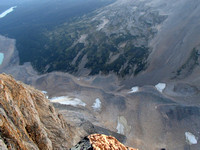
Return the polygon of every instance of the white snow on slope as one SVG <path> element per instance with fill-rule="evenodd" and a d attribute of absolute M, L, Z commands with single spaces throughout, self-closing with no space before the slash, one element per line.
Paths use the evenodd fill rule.
<path fill-rule="evenodd" d="M 97 26 L 97 31 L 99 31 L 105 27 L 105 25 L 110 21 L 107 19 L 103 19 L 103 23 L 101 23 L 101 24 Z"/>
<path fill-rule="evenodd" d="M 47 99 L 48 99 L 47 91 L 42 91 L 43 95 L 44 93 Z"/>
<path fill-rule="evenodd" d="M 15 7 L 12 7 L 8 9 L 7 10 L 0 14 L 0 18 L 6 17 L 5 16 L 13 11 L 14 11 L 15 8 L 17 8 L 17 6 L 13 6 Z"/>
<path fill-rule="evenodd" d="M 139 87 L 135 86 L 137 87 L 133 87 L 132 86 L 131 91 L 127 92 L 130 93 L 135 93 L 139 91 Z"/>
<path fill-rule="evenodd" d="M 43 94 L 47 94 L 47 91 L 42 91 Z"/>
<path fill-rule="evenodd" d="M 193 134 L 189 132 L 185 132 L 186 142 L 191 145 L 193 144 L 197 144 L 197 142 L 198 138 L 193 135 Z"/>
<path fill-rule="evenodd" d="M 77 98 L 73 98 L 66 96 L 63 96 L 59 97 L 54 97 L 50 99 L 52 101 L 50 102 L 57 103 L 58 103 L 66 105 L 71 105 L 76 107 L 77 106 L 86 106 L 86 103 L 85 103 L 81 100 Z"/>
<path fill-rule="evenodd" d="M 165 88 L 166 88 L 166 84 L 164 83 L 159 83 L 156 85 L 155 86 L 158 91 L 162 93 Z"/>
<path fill-rule="evenodd" d="M 85 41 L 88 35 L 87 34 L 83 34 L 83 36 L 82 34 L 78 41 L 80 43 L 85 43 Z"/>
<path fill-rule="evenodd" d="M 4 53 L 0 53 L 0 66 L 3 62 L 4 58 Z"/>
<path fill-rule="evenodd" d="M 117 128 L 117 133 L 122 134 L 124 134 L 124 128 L 123 123 L 122 125 L 118 119 L 118 124 L 116 130 Z"/>
<path fill-rule="evenodd" d="M 99 98 L 98 97 L 95 101 L 95 102 L 92 107 L 93 107 L 93 109 L 97 111 L 101 109 L 101 102 Z"/>

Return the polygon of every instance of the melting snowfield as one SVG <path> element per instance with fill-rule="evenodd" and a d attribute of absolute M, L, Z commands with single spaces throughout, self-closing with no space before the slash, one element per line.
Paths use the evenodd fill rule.
<path fill-rule="evenodd" d="M 3 63 L 4 55 L 3 53 L 0 53 L 0 65 Z"/>
<path fill-rule="evenodd" d="M 95 101 L 95 102 L 92 107 L 94 107 L 92 108 L 96 111 L 99 111 L 101 108 L 101 102 L 99 98 L 98 97 Z"/>
<path fill-rule="evenodd" d="M 185 132 L 186 142 L 191 145 L 193 144 L 197 144 L 198 137 L 197 139 L 193 134 L 189 132 Z"/>
<path fill-rule="evenodd" d="M 118 119 L 117 125 L 116 130 L 117 128 L 117 133 L 122 134 L 124 134 L 128 132 L 129 133 L 131 129 L 131 126 L 129 126 L 127 121 L 125 117 L 123 116 L 119 116 Z"/>
<path fill-rule="evenodd" d="M 156 85 L 155 86 L 158 91 L 162 93 L 165 88 L 166 88 L 166 84 L 164 83 L 159 83 Z"/>
<path fill-rule="evenodd" d="M 139 91 L 139 87 L 135 86 L 137 87 L 133 87 L 132 86 L 131 91 L 127 92 L 130 93 L 135 93 Z"/>
<path fill-rule="evenodd" d="M 8 9 L 2 13 L 0 14 L 0 18 L 2 18 L 6 16 L 8 14 L 14 11 L 15 8 L 17 8 L 17 6 L 13 6 L 15 7 L 12 7 Z"/>
<path fill-rule="evenodd" d="M 58 103 L 66 105 L 71 105 L 76 107 L 77 106 L 86 106 L 86 104 L 81 100 L 77 98 L 73 98 L 66 96 L 63 96 L 59 97 L 54 97 L 49 100 L 54 103 Z"/>

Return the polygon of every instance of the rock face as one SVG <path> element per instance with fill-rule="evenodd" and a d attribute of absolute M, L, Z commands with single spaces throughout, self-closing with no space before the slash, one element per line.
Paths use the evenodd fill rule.
<path fill-rule="evenodd" d="M 80 150 L 84 149 L 95 150 L 136 150 L 136 149 L 128 147 L 125 146 L 121 143 L 115 138 L 111 136 L 107 136 L 102 134 L 93 134 L 91 135 L 87 137 L 86 137 L 75 146 L 70 150 Z"/>
<path fill-rule="evenodd" d="M 4 74 L 0 74 L 0 144 L 3 149 L 37 150 L 40 149 L 46 150 L 59 149 L 68 149 L 71 145 L 69 138 L 72 134 L 69 129 L 67 124 L 64 121 L 61 115 L 56 112 L 54 108 L 45 97 L 43 93 L 35 89 L 20 82 L 16 81 L 10 76 Z"/>

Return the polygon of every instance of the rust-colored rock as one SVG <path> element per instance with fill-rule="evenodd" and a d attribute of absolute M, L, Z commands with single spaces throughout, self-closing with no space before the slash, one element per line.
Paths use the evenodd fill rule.
<path fill-rule="evenodd" d="M 130 148 L 132 147 L 127 147 L 125 146 L 121 143 L 115 138 L 111 136 L 109 136 L 102 134 L 93 134 L 83 139 L 76 145 L 69 150 L 137 150 L 139 149 Z"/>
<path fill-rule="evenodd" d="M 1 134 L 0 135 L 1 145 L 4 145 L 5 149 L 34 150 L 43 149 L 41 150 L 64 149 L 68 149 L 71 145 L 69 138 L 71 133 L 63 119 L 62 116 L 57 113 L 54 108 L 45 97 L 43 93 L 31 87 L 20 82 L 16 81 L 10 76 L 4 74 L 0 74 L 0 130 Z"/>
<path fill-rule="evenodd" d="M 125 146 L 121 143 L 115 138 L 111 136 L 107 136 L 102 134 L 92 134 L 94 135 L 90 135 L 89 138 L 91 144 L 94 150 L 136 150 L 136 149 L 128 147 Z"/>

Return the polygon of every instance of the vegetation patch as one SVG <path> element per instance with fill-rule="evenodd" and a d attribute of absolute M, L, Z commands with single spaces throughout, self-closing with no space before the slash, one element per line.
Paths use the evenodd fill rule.
<path fill-rule="evenodd" d="M 174 78 L 176 78 L 181 79 L 186 77 L 191 74 L 194 68 L 198 65 L 199 65 L 198 59 L 199 57 L 198 50 L 195 48 L 194 47 L 190 55 L 190 56 L 184 64 L 178 69 Z"/>

